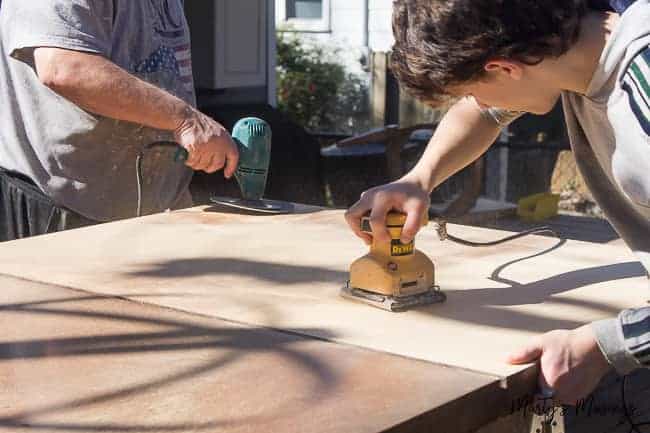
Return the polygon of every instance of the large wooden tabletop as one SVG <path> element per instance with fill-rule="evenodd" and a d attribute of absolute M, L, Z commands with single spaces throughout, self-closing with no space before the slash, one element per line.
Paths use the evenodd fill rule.
<path fill-rule="evenodd" d="M 0 277 L 0 328 L 3 332 L 0 347 L 0 432 L 257 432 L 400 432 L 431 431 L 434 426 L 454 426 L 466 432 L 495 417 L 509 398 L 492 377 L 377 352 L 165 309 L 159 307 L 7 277 Z M 457 408 L 482 408 L 466 420 L 457 420 Z M 493 403 L 484 406 L 489 395 Z"/>
<path fill-rule="evenodd" d="M 650 295 L 643 269 L 624 247 L 531 237 L 501 247 L 474 249 L 438 241 L 433 230 L 425 228 L 416 245 L 436 261 L 439 284 L 448 295 L 448 302 L 396 315 L 340 298 L 337 292 L 347 279 L 347 266 L 367 250 L 346 228 L 340 211 L 311 211 L 285 216 L 265 217 L 218 213 L 202 207 L 12 242 L 0 244 L 0 413 L 0 431 L 57 431 L 219 431 L 328 432 L 431 431 L 432 426 L 448 426 L 446 431 L 469 431 L 510 411 L 512 400 L 534 390 L 534 366 L 512 367 L 503 362 L 506 353 L 534 335 L 556 328 L 572 328 L 596 319 L 613 316 L 622 308 L 645 305 Z M 451 225 L 452 233 L 476 240 L 489 240 L 503 236 L 504 232 Z"/>

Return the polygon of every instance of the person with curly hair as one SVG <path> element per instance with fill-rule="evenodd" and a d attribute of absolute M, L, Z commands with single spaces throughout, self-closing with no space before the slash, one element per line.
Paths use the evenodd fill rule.
<path fill-rule="evenodd" d="M 572 148 L 582 175 L 609 220 L 646 268 L 650 269 L 650 89 L 650 0 L 586 1 L 582 0 L 398 0 L 394 2 L 393 26 L 395 41 L 392 57 L 392 69 L 401 85 L 414 96 L 434 107 L 449 106 L 422 158 L 413 169 L 399 180 L 367 191 L 345 215 L 352 230 L 365 241 L 388 238 L 385 222 L 386 213 L 393 209 L 408 214 L 402 237 L 402 242 L 410 242 L 417 232 L 423 213 L 427 212 L 431 190 L 481 156 L 497 138 L 502 128 L 525 113 L 545 114 L 562 100 Z M 540 362 L 540 387 L 544 395 L 552 395 L 557 402 L 572 405 L 595 389 L 604 375 L 613 370 L 622 375 L 650 366 L 650 307 L 622 311 L 617 317 L 592 323 L 574 330 L 556 330 L 541 336 L 508 357 L 513 364 Z M 370 212 L 372 235 L 360 232 L 360 218 Z"/>

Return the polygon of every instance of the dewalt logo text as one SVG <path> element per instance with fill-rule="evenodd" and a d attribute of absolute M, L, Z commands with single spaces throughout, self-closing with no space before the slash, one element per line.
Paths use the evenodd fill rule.
<path fill-rule="evenodd" d="M 398 239 L 396 240 L 392 240 L 391 245 L 391 256 L 403 256 L 413 254 L 414 250 L 414 241 L 408 244 L 404 244 Z"/>

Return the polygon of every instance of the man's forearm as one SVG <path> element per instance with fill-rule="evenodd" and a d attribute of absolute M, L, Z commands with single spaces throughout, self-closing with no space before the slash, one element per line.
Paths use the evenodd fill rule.
<path fill-rule="evenodd" d="M 416 177 L 421 184 L 430 192 L 448 178 L 479 158 L 494 142 L 498 136 L 501 129 L 497 123 L 485 117 L 475 102 L 470 98 L 464 98 L 455 104 L 447 113 L 441 121 L 424 154 L 416 166 L 408 175 Z"/>
<path fill-rule="evenodd" d="M 153 128 L 172 131 L 177 129 L 183 121 L 192 111 L 192 107 L 179 98 L 134 76 L 103 57 L 96 55 L 54 48 L 37 48 L 34 54 L 37 72 L 42 82 L 56 92 L 87 111 L 106 117 L 137 123 Z"/>

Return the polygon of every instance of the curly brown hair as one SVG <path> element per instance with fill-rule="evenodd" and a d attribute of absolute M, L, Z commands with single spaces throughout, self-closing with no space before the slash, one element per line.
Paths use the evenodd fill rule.
<path fill-rule="evenodd" d="M 391 60 L 391 69 L 403 87 L 415 97 L 433 106 L 440 105 L 449 99 L 449 86 L 471 82 L 481 78 L 485 72 L 484 66 L 490 59 L 499 58 L 516 60 L 532 65 L 540 62 L 547 57 L 558 57 L 567 52 L 579 37 L 581 20 L 588 11 L 588 0 L 394 0 L 393 29 L 395 40 Z"/>

